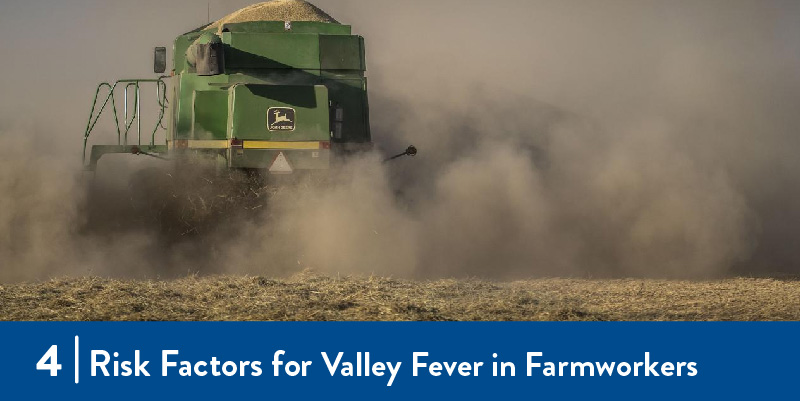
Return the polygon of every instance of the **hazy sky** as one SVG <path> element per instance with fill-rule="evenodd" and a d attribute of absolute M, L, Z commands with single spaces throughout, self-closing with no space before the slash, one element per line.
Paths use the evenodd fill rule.
<path fill-rule="evenodd" d="M 694 42 L 699 35 L 708 41 L 702 50 L 713 63 L 715 52 L 741 55 L 740 65 L 719 65 L 720 73 L 754 74 L 749 62 L 758 57 L 784 58 L 780 68 L 800 65 L 800 1 L 740 1 L 718 0 L 688 1 L 553 1 L 395 1 L 319 0 L 314 3 L 367 37 L 370 74 L 378 91 L 385 80 L 417 82 L 404 87 L 409 91 L 431 82 L 452 85 L 496 85 L 552 102 L 590 109 L 582 102 L 594 102 L 598 93 L 616 92 L 612 85 L 621 77 L 648 85 L 670 52 L 697 52 Z M 32 116 L 48 105 L 46 120 L 69 122 L 86 113 L 95 83 L 120 77 L 150 77 L 152 46 L 170 46 L 174 36 L 206 23 L 209 3 L 212 21 L 253 2 L 246 0 L 203 1 L 185 0 L 154 1 L 80 0 L 1 0 L 0 5 L 0 48 L 4 72 L 0 77 L 0 115 Z M 796 71 L 765 68 L 754 73 L 796 75 Z M 458 82 L 448 82 L 451 70 L 458 69 Z M 741 77 L 746 81 L 762 79 L 753 75 Z M 619 97 L 636 97 L 634 93 L 616 93 Z"/>

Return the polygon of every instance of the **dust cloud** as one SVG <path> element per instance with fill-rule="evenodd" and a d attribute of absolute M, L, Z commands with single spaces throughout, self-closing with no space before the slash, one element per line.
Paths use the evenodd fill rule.
<path fill-rule="evenodd" d="M 73 151 L 82 132 L 83 103 L 71 104 L 45 121 L 19 123 L 19 115 L 35 109 L 32 102 L 13 102 L 3 94 L 0 134 L 0 281 L 33 280 L 62 275 L 161 277 L 198 272 L 279 275 L 309 268 L 332 274 L 372 274 L 419 278 L 475 276 L 502 279 L 554 276 L 703 278 L 736 275 L 798 274 L 800 160 L 797 156 L 800 90 L 799 4 L 786 1 L 605 1 L 597 4 L 578 1 L 526 1 L 478 2 L 444 1 L 330 1 L 315 4 L 367 38 L 372 135 L 383 154 L 395 154 L 412 143 L 420 149 L 419 156 L 382 164 L 378 152 L 351 159 L 325 185 L 303 184 L 278 189 L 261 185 L 248 192 L 240 186 L 227 187 L 223 198 L 218 185 L 188 185 L 197 182 L 231 182 L 200 166 L 177 182 L 169 163 L 102 161 L 108 171 L 88 192 Z M 187 16 L 186 29 L 157 25 L 133 45 L 149 48 L 193 27 Z M 114 17 L 127 7 L 107 5 L 96 16 Z M 247 4 L 233 1 L 212 4 L 228 13 Z M 115 77 L 116 66 L 103 64 L 90 72 Z M 97 77 L 81 70 L 75 87 Z M 114 35 L 90 45 L 113 47 Z M 93 82 L 72 95 L 87 96 Z"/>

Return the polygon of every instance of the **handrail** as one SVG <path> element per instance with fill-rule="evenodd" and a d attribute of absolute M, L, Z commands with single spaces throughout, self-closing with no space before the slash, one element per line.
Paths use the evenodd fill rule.
<path fill-rule="evenodd" d="M 140 113 L 141 109 L 140 92 L 142 83 L 155 83 L 157 102 L 160 109 L 158 119 L 151 135 L 150 146 L 155 146 L 155 136 L 159 129 L 164 129 L 163 121 L 168 103 L 166 96 L 167 92 L 166 84 L 163 80 L 163 76 L 156 79 L 125 79 L 116 81 L 113 85 L 107 82 L 102 82 L 97 87 L 84 136 L 83 147 L 83 160 L 85 164 L 88 139 L 108 104 L 109 100 L 111 101 L 118 138 L 117 145 L 128 145 L 128 134 L 135 120 L 137 124 L 137 145 L 141 147 L 141 126 Z M 115 97 L 115 90 L 119 84 L 124 84 L 124 131 L 120 126 Z M 99 110 L 95 115 L 101 91 L 105 88 L 109 90 Z M 128 102 L 129 98 L 128 92 L 130 88 L 135 88 L 132 111 L 130 115 Z"/>

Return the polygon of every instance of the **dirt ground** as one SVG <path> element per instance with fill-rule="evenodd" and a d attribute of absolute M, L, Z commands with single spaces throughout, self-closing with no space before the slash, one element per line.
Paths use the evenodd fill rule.
<path fill-rule="evenodd" d="M 716 281 L 700 281 L 545 279 L 510 282 L 491 282 L 475 280 L 412 281 L 378 277 L 328 277 L 306 271 L 285 279 L 233 276 L 189 277 L 176 280 L 126 281 L 99 278 L 61 279 L 41 283 L 0 285 L 0 320 L 223 320 L 450 320 L 463 321 L 486 320 L 625 320 L 800 320 L 800 280 L 740 278 Z"/>

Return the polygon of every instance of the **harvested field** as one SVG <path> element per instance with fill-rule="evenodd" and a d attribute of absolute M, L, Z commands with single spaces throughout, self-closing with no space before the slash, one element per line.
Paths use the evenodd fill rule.
<path fill-rule="evenodd" d="M 741 278 L 704 282 L 641 280 L 540 279 L 505 283 L 469 280 L 412 281 L 377 277 L 327 277 L 306 271 L 285 279 L 225 276 L 209 277 L 190 277 L 169 281 L 124 281 L 98 278 L 60 279 L 41 283 L 0 286 L 0 320 L 335 320 L 456 320 L 460 321 L 491 320 L 800 320 L 800 281 L 790 280 Z"/>

